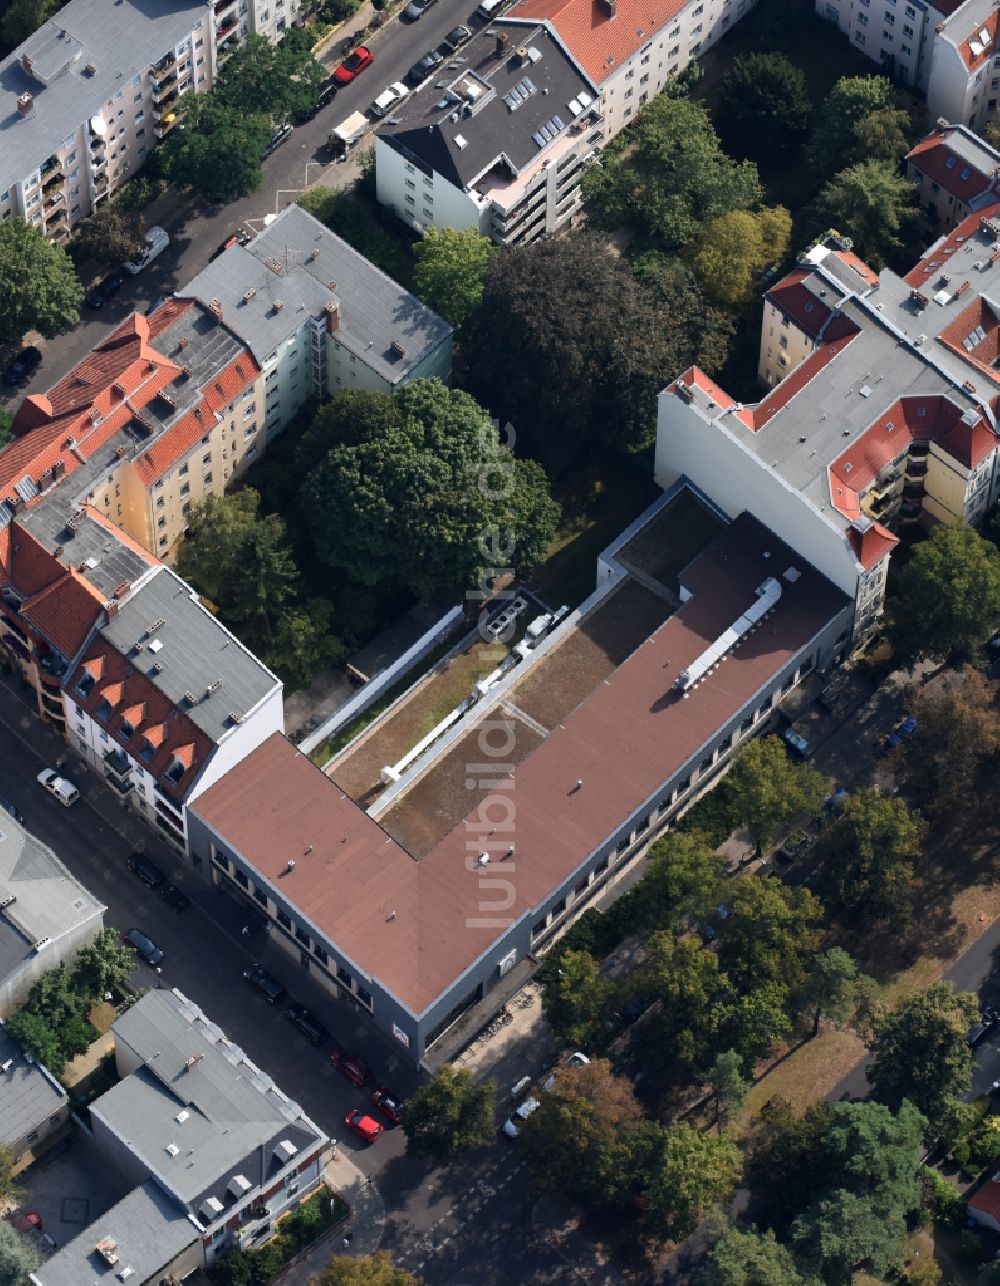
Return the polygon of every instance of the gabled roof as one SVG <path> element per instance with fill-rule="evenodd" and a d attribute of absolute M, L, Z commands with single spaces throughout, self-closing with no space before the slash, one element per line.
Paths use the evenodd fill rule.
<path fill-rule="evenodd" d="M 967 0 L 966 4 L 960 6 L 944 24 L 940 34 L 950 43 L 956 46 L 968 70 L 973 71 L 985 66 L 994 54 L 1000 18 L 992 0 Z M 980 39 L 983 34 L 987 39 Z"/>
<path fill-rule="evenodd" d="M 862 532 L 852 526 L 848 533 L 848 538 L 856 557 L 865 570 L 869 571 L 890 554 L 898 543 L 898 538 L 880 523 L 873 521 Z"/>
<path fill-rule="evenodd" d="M 636 52 L 647 44 L 685 8 L 689 0 L 616 0 L 614 17 L 602 0 L 520 0 L 500 22 L 534 20 L 548 23 L 575 60 L 596 85 L 600 85 Z"/>
<path fill-rule="evenodd" d="M 805 283 L 815 278 L 811 269 L 799 267 L 790 272 L 767 290 L 765 298 L 793 321 L 800 330 L 816 339 L 833 312 L 823 299 L 817 297 L 817 291 L 810 289 Z"/>
<path fill-rule="evenodd" d="M 965 205 L 972 205 L 976 200 L 989 194 L 993 178 L 993 173 L 1000 164 L 1000 154 L 986 143 L 960 127 L 950 126 L 931 132 L 915 145 L 905 158 L 919 171 Z"/>
<path fill-rule="evenodd" d="M 4 528 L 4 538 L 0 545 L 0 584 L 8 585 L 20 601 L 20 616 L 67 659 L 74 658 L 103 613 L 103 596 L 75 569 L 66 567 L 15 520 Z M 4 611 L 14 611 L 11 606 L 5 605 Z"/>
<path fill-rule="evenodd" d="M 1000 1174 L 994 1174 L 966 1201 L 970 1210 L 981 1212 L 995 1220 L 1000 1221 Z"/>

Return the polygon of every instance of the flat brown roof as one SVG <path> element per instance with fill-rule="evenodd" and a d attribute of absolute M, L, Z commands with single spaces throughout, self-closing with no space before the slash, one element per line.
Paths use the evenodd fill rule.
<path fill-rule="evenodd" d="M 277 733 L 193 802 L 192 809 L 364 972 L 376 978 L 416 1015 L 420 1015 L 518 919 L 533 912 L 637 809 L 723 726 L 848 603 L 843 594 L 746 513 L 711 542 L 680 578 L 692 596 L 511 772 L 503 772 L 504 757 L 485 753 L 470 765 L 470 782 L 496 768 L 497 788 L 417 863 L 311 762 Z M 749 606 L 760 583 L 794 566 L 801 574 L 792 584 L 781 579 L 783 594 L 769 617 L 685 698 L 672 690 L 677 676 Z M 475 857 L 486 849 L 493 855 L 489 867 L 479 868 Z M 497 908 L 509 883 L 511 905 Z M 502 750 L 503 732 L 498 727 L 493 744 Z"/>

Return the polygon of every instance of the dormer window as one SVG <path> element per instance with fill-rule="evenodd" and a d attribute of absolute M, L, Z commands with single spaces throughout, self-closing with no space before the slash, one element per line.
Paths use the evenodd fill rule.
<path fill-rule="evenodd" d="M 95 686 L 96 680 L 93 675 L 85 671 L 82 675 L 77 685 L 77 690 L 80 695 L 84 697 L 88 696 Z"/>
<path fill-rule="evenodd" d="M 185 766 L 180 759 L 174 756 L 165 774 L 168 779 L 175 784 L 178 784 L 186 771 Z"/>
<path fill-rule="evenodd" d="M 102 698 L 96 710 L 97 717 L 103 721 L 107 721 L 113 712 L 114 708 L 107 698 Z"/>
<path fill-rule="evenodd" d="M 135 729 L 127 718 L 122 720 L 119 729 L 120 736 L 127 741 L 129 739 L 134 735 Z"/>

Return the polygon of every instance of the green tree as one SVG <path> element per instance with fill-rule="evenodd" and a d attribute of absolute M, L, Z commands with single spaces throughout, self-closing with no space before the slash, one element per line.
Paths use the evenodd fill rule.
<path fill-rule="evenodd" d="M 0 1200 L 13 1205 L 18 1205 L 25 1195 L 25 1191 L 19 1183 L 16 1170 L 17 1158 L 13 1146 L 6 1142 L 0 1142 Z"/>
<path fill-rule="evenodd" d="M 901 743 L 896 755 L 908 784 L 919 793 L 922 808 L 930 815 L 943 814 L 953 807 L 954 801 L 971 791 L 984 764 L 995 755 L 1000 741 L 1000 722 L 992 688 L 978 671 L 971 668 L 946 676 L 932 688 L 916 687 L 909 696 L 909 706 L 919 725 L 915 732 Z"/>
<path fill-rule="evenodd" d="M 666 928 L 678 933 L 709 916 L 722 900 L 725 875 L 724 859 L 707 844 L 703 835 L 697 832 L 669 831 L 650 847 L 646 869 L 641 880 L 641 898 L 636 909 L 638 929 Z"/>
<path fill-rule="evenodd" d="M 482 300 L 485 277 L 494 248 L 493 243 L 472 228 L 461 230 L 429 227 L 414 248 L 415 264 L 413 277 L 415 294 L 456 328 L 461 326 Z"/>
<path fill-rule="evenodd" d="M 732 211 L 709 221 L 702 226 L 691 243 L 693 268 L 707 296 L 724 305 L 738 306 L 748 301 L 759 286 L 759 277 L 765 267 L 782 259 L 788 249 L 792 228 L 792 218 L 785 207 L 763 207 L 758 211 Z"/>
<path fill-rule="evenodd" d="M 615 992 L 613 984 L 600 974 L 598 963 L 588 952 L 567 950 L 562 953 L 556 974 L 546 986 L 542 998 L 543 1011 L 559 1043 L 576 1047 L 598 1043 L 614 1008 Z"/>
<path fill-rule="evenodd" d="M 185 129 L 173 129 L 162 151 L 161 167 L 174 183 L 191 188 L 208 201 L 224 203 L 257 191 L 262 183 L 261 162 L 271 136 L 271 125 L 268 115 L 244 113 L 233 107 L 214 94 L 191 93 L 186 95 L 180 108 L 183 113 Z"/>
<path fill-rule="evenodd" d="M 717 1054 L 704 1078 L 705 1084 L 710 1088 L 714 1104 L 717 1128 L 720 1134 L 724 1123 L 728 1124 L 739 1111 L 753 1083 L 744 1076 L 744 1060 L 738 1051 L 730 1049 Z"/>
<path fill-rule="evenodd" d="M 895 655 L 904 663 L 924 659 L 960 661 L 972 656 L 994 629 L 1000 616 L 1000 551 L 966 523 L 940 523 L 916 547 L 900 574 L 890 617 L 889 634 Z"/>
<path fill-rule="evenodd" d="M 876 272 L 906 248 L 908 237 L 915 238 L 924 225 L 925 217 L 920 207 L 915 184 L 898 174 L 893 163 L 871 158 L 849 166 L 827 181 L 810 211 L 811 224 L 819 231 L 832 227 L 851 236 L 856 251 Z"/>
<path fill-rule="evenodd" d="M 8 49 L 14 49 L 31 35 L 61 7 L 63 0 L 12 0 L 5 8 L 0 25 L 0 33 Z"/>
<path fill-rule="evenodd" d="M 871 1205 L 888 1217 L 897 1215 L 905 1220 L 919 1211 L 923 1200 L 920 1173 L 927 1122 L 911 1101 L 903 1100 L 895 1113 L 882 1104 L 868 1101 L 848 1101 L 834 1104 L 819 1135 L 811 1158 L 817 1185 L 828 1193 L 843 1188 L 866 1198 Z"/>
<path fill-rule="evenodd" d="M 827 780 L 809 765 L 792 762 L 780 737 L 768 736 L 750 742 L 738 752 L 728 778 L 733 795 L 733 812 L 747 827 L 760 853 L 794 817 L 815 812 L 822 804 L 828 790 Z"/>
<path fill-rule="evenodd" d="M 105 202 L 96 212 L 80 224 L 75 234 L 76 242 L 81 252 L 102 262 L 119 263 L 132 258 L 143 248 L 146 228 L 143 215 L 139 212 L 130 211 L 117 202 Z"/>
<path fill-rule="evenodd" d="M 0 314 L 0 343 L 18 341 L 28 330 L 37 330 L 46 338 L 51 338 L 79 322 L 83 290 L 69 257 L 63 248 L 47 240 L 42 232 L 20 218 L 12 217 L 0 224 L 0 299 L 4 300 Z"/>
<path fill-rule="evenodd" d="M 7 445 L 12 439 L 11 427 L 13 422 L 13 414 L 6 408 L 0 407 L 0 449 Z"/>
<path fill-rule="evenodd" d="M 714 116 L 723 145 L 730 154 L 748 158 L 765 167 L 797 151 L 802 144 L 809 127 L 812 105 L 807 89 L 805 74 L 780 53 L 753 53 L 734 58 L 718 86 Z"/>
<path fill-rule="evenodd" d="M 800 1116 L 786 1098 L 775 1096 L 766 1102 L 761 1110 L 751 1146 L 747 1177 L 753 1195 L 751 1213 L 761 1226 L 773 1227 L 780 1240 L 785 1241 L 792 1221 L 820 1191 L 814 1160 L 821 1139 L 832 1118 L 832 1106 L 822 1101 L 813 1104 Z"/>
<path fill-rule="evenodd" d="M 315 105 L 327 72 L 311 53 L 309 38 L 292 29 L 278 45 L 261 36 L 251 34 L 226 62 L 214 95 L 230 108 L 234 116 L 265 117 L 276 124 L 305 116 Z"/>
<path fill-rule="evenodd" d="M 861 1000 L 867 999 L 870 994 L 869 984 L 871 980 L 860 974 L 856 963 L 843 948 L 835 946 L 817 956 L 810 967 L 802 988 L 801 998 L 805 1008 L 813 1013 L 813 1037 L 818 1035 L 821 1021 L 825 1018 L 839 1025 L 846 1025 L 852 1020 Z"/>
<path fill-rule="evenodd" d="M 381 1250 L 364 1257 L 341 1255 L 333 1257 L 313 1280 L 313 1286 L 420 1286 L 420 1279 L 394 1264 L 388 1251 Z"/>
<path fill-rule="evenodd" d="M 28 1009 L 20 1009 L 6 1021 L 6 1029 L 9 1035 L 18 1042 L 57 1077 L 61 1075 L 66 1060 L 63 1056 L 59 1034 L 46 1018 Z"/>
<path fill-rule="evenodd" d="M 758 1231 L 754 1226 L 744 1232 L 728 1223 L 708 1251 L 697 1275 L 697 1286 L 805 1286 L 805 1282 L 798 1270 L 790 1250 L 778 1242 L 772 1230 Z"/>
<path fill-rule="evenodd" d="M 77 954 L 71 978 L 71 987 L 87 1000 L 101 1000 L 107 994 L 120 992 L 124 983 L 134 970 L 135 960 L 130 950 L 123 945 L 115 931 L 109 928 L 103 928 L 92 942 L 82 947 Z"/>
<path fill-rule="evenodd" d="M 822 868 L 821 893 L 831 901 L 862 919 L 905 919 L 909 912 L 914 874 L 913 861 L 919 855 L 926 828 L 919 816 L 911 813 L 902 799 L 881 794 L 876 787 L 855 791 L 842 805 L 839 816 L 823 841 L 826 858 Z"/>
<path fill-rule="evenodd" d="M 333 448 L 356 445 L 397 432 L 404 426 L 404 415 L 395 398 L 380 392 L 351 389 L 342 391 L 318 407 L 310 423 L 299 436 L 294 447 L 294 470 L 304 476 L 324 460 Z"/>
<path fill-rule="evenodd" d="M 901 108 L 885 107 L 871 112 L 855 123 L 854 130 L 858 151 L 858 160 L 873 159 L 897 166 L 909 150 L 911 145 L 909 136 L 912 130 L 910 113 Z"/>
<path fill-rule="evenodd" d="M 267 660 L 286 684 L 294 688 L 307 687 L 317 674 L 340 663 L 346 652 L 345 646 L 332 632 L 334 624 L 334 609 L 332 603 L 323 598 L 313 598 L 299 606 L 286 606 L 280 615 L 274 635 L 272 646 L 268 649 Z"/>
<path fill-rule="evenodd" d="M 789 1012 L 789 988 L 776 981 L 769 981 L 743 994 L 737 994 L 716 1006 L 713 1019 L 718 1030 L 720 1044 L 737 1051 L 748 1068 L 768 1055 L 774 1047 L 791 1032 L 793 1025 Z"/>
<path fill-rule="evenodd" d="M 0 1281 L 6 1286 L 28 1286 L 29 1276 L 42 1265 L 42 1257 L 32 1244 L 7 1221 L 0 1221 Z"/>
<path fill-rule="evenodd" d="M 818 1201 L 796 1220 L 791 1233 L 792 1248 L 800 1264 L 827 1286 L 851 1286 L 856 1271 L 863 1269 L 880 1279 L 898 1264 L 904 1253 L 906 1226 L 901 1216 L 894 1214 L 888 1218 L 863 1198 L 845 1190 L 839 1190 Z"/>
<path fill-rule="evenodd" d="M 791 886 L 779 880 L 744 876 L 733 881 L 728 903 L 731 913 L 719 926 L 718 949 L 720 967 L 734 987 L 742 992 L 772 981 L 792 989 L 799 986 L 819 943 L 823 906 L 808 889 Z"/>
<path fill-rule="evenodd" d="M 739 1147 L 730 1136 L 704 1133 L 686 1122 L 678 1122 L 663 1130 L 650 1159 L 647 1194 L 649 1203 L 647 1221 L 655 1234 L 679 1241 L 690 1234 L 710 1207 L 729 1199 L 741 1178 L 743 1166 Z"/>
<path fill-rule="evenodd" d="M 549 494 L 547 480 L 536 463 L 516 459 L 504 447 L 487 413 L 467 393 L 449 389 L 437 380 L 418 380 L 401 390 L 396 399 L 402 415 L 399 425 L 354 445 L 333 448 L 307 478 L 300 493 L 318 556 L 366 585 L 407 585 L 415 594 L 429 598 L 450 597 L 477 586 L 487 589 L 494 578 L 513 569 L 518 578 L 526 577 L 543 558 L 560 512 Z"/>
<path fill-rule="evenodd" d="M 966 1033 L 978 1017 L 978 1004 L 973 994 L 955 992 L 950 983 L 938 982 L 904 1000 L 894 1009 L 876 1018 L 873 1023 L 872 1062 L 867 1071 L 868 1078 L 880 1098 L 892 1104 L 908 1098 L 933 1124 L 941 1119 L 951 1098 L 962 1095 L 971 1084 L 974 1062 Z"/>
<path fill-rule="evenodd" d="M 831 176 L 857 159 L 858 138 L 856 132 L 857 125 L 874 112 L 893 106 L 895 93 L 891 82 L 886 76 L 868 76 L 844 77 L 837 81 L 819 110 L 819 119 L 811 137 L 807 151 L 810 163 L 817 174 Z"/>
<path fill-rule="evenodd" d="M 705 107 L 689 100 L 660 94 L 649 103 L 638 120 L 635 130 L 635 145 L 627 159 L 613 155 L 585 175 L 584 192 L 591 199 L 594 216 L 610 227 L 630 224 L 649 237 L 652 244 L 668 251 L 686 246 L 701 223 L 733 210 L 756 207 L 763 193 L 757 169 L 751 161 L 735 161 L 725 154 Z"/>
<path fill-rule="evenodd" d="M 432 1078 L 420 1086 L 408 1101 L 403 1126 L 409 1154 L 441 1161 L 457 1152 L 486 1144 L 494 1137 L 495 1088 L 492 1080 L 477 1085 L 468 1069 L 452 1067 L 446 1064 L 439 1068 Z"/>
<path fill-rule="evenodd" d="M 645 1074 L 658 1084 L 666 1078 L 673 1078 L 679 1070 L 690 1071 L 708 1059 L 714 1043 L 716 1018 L 713 1005 L 728 983 L 720 972 L 718 955 L 693 935 L 678 936 L 668 930 L 653 933 L 649 941 L 647 957 L 639 977 L 643 994 L 660 1002 L 632 1035 L 633 1051 Z"/>

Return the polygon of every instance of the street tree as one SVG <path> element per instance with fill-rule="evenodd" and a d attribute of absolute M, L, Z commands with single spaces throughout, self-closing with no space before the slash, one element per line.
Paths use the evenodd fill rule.
<path fill-rule="evenodd" d="M 906 664 L 925 658 L 937 661 L 962 661 L 974 655 L 1000 621 L 1000 551 L 966 523 L 940 523 L 916 546 L 900 574 L 890 616 L 889 635 L 896 657 Z"/>
<path fill-rule="evenodd" d="M 264 117 L 275 124 L 303 118 L 315 105 L 327 72 L 312 54 L 310 38 L 306 32 L 293 29 L 286 32 L 280 43 L 275 44 L 262 36 L 250 34 L 227 60 L 219 78 L 220 83 L 213 94 L 237 116 Z"/>
<path fill-rule="evenodd" d="M 110 263 L 121 263 L 136 256 L 145 246 L 145 221 L 141 212 L 128 210 L 118 202 L 105 202 L 97 211 L 81 223 L 75 233 L 76 242 L 81 252 L 101 262 Z"/>
<path fill-rule="evenodd" d="M 712 1021 L 718 1032 L 718 1042 L 722 1047 L 736 1050 L 747 1068 L 752 1070 L 756 1063 L 767 1056 L 792 1030 L 793 1024 L 790 1012 L 790 995 L 788 987 L 777 981 L 768 981 L 744 993 L 738 992 L 715 1006 Z"/>
<path fill-rule="evenodd" d="M 495 247 L 489 239 L 480 235 L 475 228 L 461 229 L 429 227 L 414 248 L 415 264 L 413 278 L 415 294 L 456 328 L 461 327 L 482 299 L 486 272 Z"/>
<path fill-rule="evenodd" d="M 544 557 L 560 512 L 551 498 L 545 474 L 535 462 L 517 459 L 505 448 L 488 414 L 465 392 L 449 389 L 438 380 L 417 380 L 396 395 L 402 420 L 392 431 L 371 435 L 356 445 L 335 446 L 306 479 L 300 492 L 317 557 L 367 585 L 406 585 L 414 594 L 431 599 L 450 598 L 478 586 L 487 592 L 495 578 L 512 572 L 519 580 L 528 576 Z"/>
<path fill-rule="evenodd" d="M 593 214 L 606 226 L 632 225 L 662 250 L 676 250 L 685 246 L 703 223 L 731 210 L 755 208 L 763 194 L 757 168 L 751 161 L 736 161 L 725 154 L 705 107 L 686 98 L 660 94 L 652 99 L 637 121 L 634 133 L 635 144 L 627 157 L 610 157 L 584 177 L 584 191 L 591 199 Z"/>
<path fill-rule="evenodd" d="M 842 805 L 837 819 L 823 840 L 825 860 L 822 867 L 820 891 L 827 900 L 859 919 L 901 921 L 909 915 L 914 875 L 914 861 L 920 853 L 927 826 L 917 814 L 911 812 L 901 798 L 883 794 L 875 788 L 864 788 L 853 793 Z"/>
<path fill-rule="evenodd" d="M 826 1193 L 847 1189 L 864 1199 L 887 1218 L 899 1217 L 905 1220 L 916 1214 L 922 1206 L 921 1161 L 924 1154 L 927 1120 L 910 1101 L 903 1099 L 896 1113 L 881 1103 L 866 1101 L 844 1101 L 832 1105 L 828 1119 L 818 1136 L 811 1159 L 817 1188 Z"/>
<path fill-rule="evenodd" d="M 660 928 L 680 932 L 707 917 L 721 903 L 725 874 L 724 859 L 709 846 L 702 834 L 695 832 L 669 831 L 651 845 L 645 871 L 641 881 L 641 898 L 636 910 L 638 930 Z"/>
<path fill-rule="evenodd" d="M 931 816 L 946 813 L 958 798 L 965 796 L 972 788 L 981 769 L 996 754 L 1000 740 L 1000 713 L 997 709 L 994 690 L 979 671 L 969 668 L 943 676 L 933 687 L 915 686 L 908 698 L 908 707 L 919 722 L 917 729 L 901 743 L 896 755 L 906 781 L 919 795 L 922 809 Z"/>
<path fill-rule="evenodd" d="M 268 114 L 241 112 L 214 94 L 191 93 L 185 96 L 179 109 L 183 114 L 185 128 L 172 130 L 163 148 L 161 163 L 164 173 L 177 185 L 189 187 L 208 202 L 225 203 L 257 191 L 262 183 L 261 163 L 271 136 L 271 125 Z"/>
<path fill-rule="evenodd" d="M 766 169 L 778 160 L 798 151 L 808 130 L 813 106 L 807 90 L 805 74 L 780 53 L 752 53 L 734 58 L 718 86 L 714 115 L 723 145 L 730 155 L 749 158 Z"/>
<path fill-rule="evenodd" d="M 601 1035 L 613 1013 L 615 1002 L 614 984 L 600 973 L 597 960 L 586 951 L 565 950 L 561 955 L 558 970 L 545 987 L 542 997 L 542 1009 L 558 1042 L 564 1045 L 576 1047 L 600 1043 Z"/>
<path fill-rule="evenodd" d="M 478 1085 L 468 1070 L 444 1064 L 429 1080 L 422 1084 L 408 1101 L 403 1126 L 409 1154 L 441 1161 L 457 1152 L 481 1146 L 489 1142 L 494 1136 L 495 1088 L 492 1080 Z"/>
<path fill-rule="evenodd" d="M 28 1286 L 31 1274 L 41 1267 L 43 1261 L 41 1255 L 27 1238 L 20 1233 L 7 1221 L 3 1219 L 0 1223 L 0 1281 L 6 1286 Z"/>
<path fill-rule="evenodd" d="M 637 1168 L 634 1149 L 644 1146 L 643 1113 L 628 1079 L 614 1074 L 606 1059 L 593 1059 L 585 1066 L 559 1069 L 554 1086 L 539 1097 L 542 1105 L 526 1122 L 521 1135 L 528 1165 L 535 1187 L 574 1197 L 587 1205 L 624 1204 Z"/>
<path fill-rule="evenodd" d="M 841 947 L 835 946 L 816 956 L 809 968 L 802 987 L 801 1000 L 806 1010 L 812 1012 L 814 1037 L 819 1034 L 820 1024 L 824 1018 L 839 1026 L 850 1024 L 860 1005 L 870 1001 L 872 980 L 861 974 L 854 959 Z"/>
<path fill-rule="evenodd" d="M 856 1271 L 865 1270 L 880 1281 L 900 1263 L 905 1247 L 906 1224 L 902 1217 L 894 1213 L 888 1218 L 862 1197 L 841 1189 L 817 1201 L 796 1220 L 791 1231 L 791 1245 L 799 1264 L 826 1286 L 851 1286 Z"/>
<path fill-rule="evenodd" d="M 741 1178 L 743 1166 L 740 1148 L 730 1136 L 705 1133 L 686 1122 L 678 1122 L 662 1130 L 649 1159 L 647 1195 L 649 1203 L 646 1218 L 649 1227 L 655 1235 L 681 1240 L 692 1232 L 710 1207 L 729 1200 Z"/>
<path fill-rule="evenodd" d="M 72 988 L 82 996 L 99 1001 L 109 994 L 119 993 L 134 969 L 135 963 L 133 954 L 121 941 L 117 933 L 108 927 L 100 931 L 92 942 L 84 946 L 78 951 L 70 980 Z"/>
<path fill-rule="evenodd" d="M 908 241 L 918 239 L 925 222 L 915 184 L 899 174 L 894 163 L 878 159 L 871 159 L 856 163 L 840 171 L 826 182 L 808 214 L 807 220 L 817 233 L 833 227 L 852 238 L 855 251 L 876 271 L 906 250 Z"/>
<path fill-rule="evenodd" d="M 760 274 L 768 265 L 780 261 L 787 251 L 792 231 L 792 218 L 784 207 L 763 207 L 757 211 L 732 211 L 704 223 L 691 242 L 691 263 L 706 295 L 721 304 L 735 308 L 748 301 L 759 287 Z"/>
<path fill-rule="evenodd" d="M 817 898 L 807 889 L 790 885 L 778 880 L 746 876 L 733 880 L 727 903 L 730 913 L 718 927 L 718 953 L 720 967 L 736 990 L 745 991 L 773 981 L 793 990 L 800 985 L 819 943 L 823 909 Z"/>
<path fill-rule="evenodd" d="M 37 330 L 46 338 L 51 338 L 79 322 L 83 290 L 69 257 L 63 248 L 46 239 L 44 233 L 21 218 L 12 217 L 0 223 L 0 299 L 4 300 L 0 313 L 0 344 L 18 341 L 30 330 Z"/>
<path fill-rule="evenodd" d="M 717 1128 L 720 1134 L 724 1124 L 729 1124 L 741 1108 L 752 1085 L 752 1081 L 745 1076 L 743 1056 L 737 1051 L 731 1049 L 718 1053 L 703 1079 L 713 1098 Z"/>
<path fill-rule="evenodd" d="M 715 1015 L 713 1007 L 727 986 L 727 980 L 720 972 L 718 955 L 691 933 L 680 937 L 668 929 L 652 933 L 639 979 L 643 995 L 659 1003 L 633 1032 L 631 1048 L 645 1075 L 658 1084 L 682 1071 L 690 1072 L 710 1058 L 715 1038 Z"/>
<path fill-rule="evenodd" d="M 844 77 L 836 82 L 819 110 L 817 123 L 808 144 L 807 153 L 811 166 L 817 174 L 829 176 L 841 170 L 858 159 L 858 137 L 856 131 L 858 124 L 874 112 L 893 106 L 895 95 L 892 83 L 886 76 L 866 76 Z"/>
<path fill-rule="evenodd" d="M 827 780 L 809 765 L 793 762 L 779 736 L 768 736 L 747 743 L 736 756 L 727 781 L 733 793 L 733 812 L 747 828 L 760 853 L 795 817 L 817 812 L 828 792 Z"/>
<path fill-rule="evenodd" d="M 379 1250 L 370 1255 L 360 1257 L 341 1255 L 332 1257 L 316 1277 L 311 1279 L 312 1286 L 420 1286 L 421 1279 L 393 1263 L 389 1251 Z"/>
<path fill-rule="evenodd" d="M 951 1099 L 964 1093 L 971 1083 L 974 1062 L 967 1038 L 968 1031 L 978 1018 L 978 1004 L 973 994 L 954 991 L 950 983 L 939 982 L 908 997 L 893 1009 L 875 1018 L 870 1048 L 873 1057 L 867 1075 L 879 1098 L 893 1106 L 908 1098 L 933 1125 L 941 1119 Z"/>
<path fill-rule="evenodd" d="M 805 1280 L 799 1272 L 790 1250 L 778 1242 L 772 1230 L 758 1231 L 755 1226 L 743 1231 L 726 1222 L 707 1253 L 696 1276 L 697 1286 L 806 1286 Z"/>

